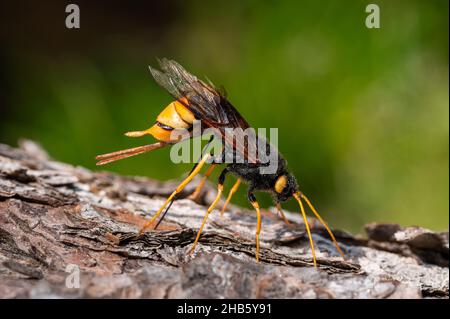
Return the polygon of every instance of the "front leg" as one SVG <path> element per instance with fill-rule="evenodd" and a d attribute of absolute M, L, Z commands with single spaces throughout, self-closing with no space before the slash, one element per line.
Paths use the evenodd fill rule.
<path fill-rule="evenodd" d="M 291 227 L 291 225 L 289 221 L 286 217 L 282 209 L 281 204 L 281 203 L 277 201 L 276 204 L 277 211 L 278 211 L 281 217 L 287 226 Z"/>

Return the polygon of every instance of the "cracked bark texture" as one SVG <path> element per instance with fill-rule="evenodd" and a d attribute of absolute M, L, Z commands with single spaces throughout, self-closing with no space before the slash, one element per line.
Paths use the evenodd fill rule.
<path fill-rule="evenodd" d="M 176 181 L 160 182 L 140 177 L 125 177 L 105 172 L 96 172 L 52 160 L 35 142 L 21 141 L 18 149 L 0 143 L 0 298 L 298 298 L 449 298 L 449 255 L 448 232 L 437 233 L 420 227 L 402 227 L 398 225 L 373 223 L 366 226 L 367 237 L 356 236 L 335 229 L 335 234 L 348 260 L 342 260 L 322 226 L 311 217 L 313 235 L 317 250 L 319 269 L 313 269 L 308 240 L 302 220 L 298 213 L 285 213 L 293 225 L 289 228 L 277 216 L 273 209 L 263 211 L 261 242 L 261 263 L 255 263 L 254 248 L 255 215 L 253 211 L 231 206 L 221 219 L 217 210 L 212 213 L 205 228 L 195 255 L 191 257 L 187 255 L 206 210 L 206 204 L 215 196 L 215 188 L 207 186 L 196 203 L 188 199 L 177 200 L 157 230 L 149 231 L 139 239 L 136 235 L 139 229 L 157 210 L 176 185 Z M 196 179 L 183 191 L 182 198 L 191 193 L 200 179 Z M 72 288 L 74 277 L 74 270 L 79 269 L 80 288 Z"/>

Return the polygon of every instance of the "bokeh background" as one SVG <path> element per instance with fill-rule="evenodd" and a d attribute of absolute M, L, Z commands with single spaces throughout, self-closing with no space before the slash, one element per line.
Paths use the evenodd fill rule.
<path fill-rule="evenodd" d="M 448 123 L 449 110 L 448 71 L 448 1 L 340 1 L 141 1 L 76 1 L 81 11 L 81 29 L 65 29 L 65 1 L 2 1 L 0 5 L 0 113 L 0 142 L 15 145 L 20 137 L 39 141 L 55 159 L 95 169 L 94 155 L 149 143 L 153 138 L 129 139 L 121 134 L 126 131 L 147 128 L 153 123 L 157 115 L 172 99 L 152 81 L 146 65 L 156 65 L 156 57 L 174 58 L 199 77 L 208 76 L 214 83 L 225 85 L 231 101 L 254 127 L 279 127 L 279 149 L 287 159 L 303 190 L 333 226 L 360 232 L 364 223 L 375 221 L 399 222 L 404 225 L 420 225 L 438 230 L 447 229 L 449 220 Z M 192 165 L 174 165 L 169 160 L 169 148 L 112 164 L 101 168 L 123 174 L 146 176 L 163 180 L 180 178 Z M 365 28 L 365 6 L 373 2 L 381 8 L 381 29 Z M 245 193 L 242 189 L 233 202 L 247 206 Z M 257 196 L 265 206 L 270 205 L 270 197 L 265 194 Z M 288 209 L 298 210 L 296 202 L 285 205 Z M 229 177 L 227 185 L 235 181 Z"/>

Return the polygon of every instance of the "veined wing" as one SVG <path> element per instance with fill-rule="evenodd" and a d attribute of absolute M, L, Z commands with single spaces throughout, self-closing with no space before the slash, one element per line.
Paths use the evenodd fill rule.
<path fill-rule="evenodd" d="M 207 84 L 185 70 L 181 65 L 174 61 L 163 58 L 159 63 L 162 71 L 150 67 L 150 70 L 156 82 L 176 99 L 185 105 L 195 116 L 199 120 L 208 127 L 217 128 L 221 135 L 222 139 L 246 160 L 251 163 L 258 163 L 255 150 L 257 146 L 247 142 L 244 131 L 250 127 L 247 122 L 227 99 L 226 97 L 219 93 L 219 90 L 212 86 Z M 233 131 L 234 136 L 227 133 L 226 129 L 238 129 Z M 184 103 L 184 97 L 189 103 Z M 247 140 L 252 142 L 252 139 Z"/>

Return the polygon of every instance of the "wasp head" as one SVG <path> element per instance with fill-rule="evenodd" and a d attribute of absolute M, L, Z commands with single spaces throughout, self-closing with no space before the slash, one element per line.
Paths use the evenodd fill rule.
<path fill-rule="evenodd" d="M 277 202 L 283 202 L 290 198 L 297 192 L 298 192 L 298 186 L 295 178 L 292 174 L 288 172 L 284 172 L 283 174 L 279 175 L 275 182 L 274 188 L 274 192 Z"/>

